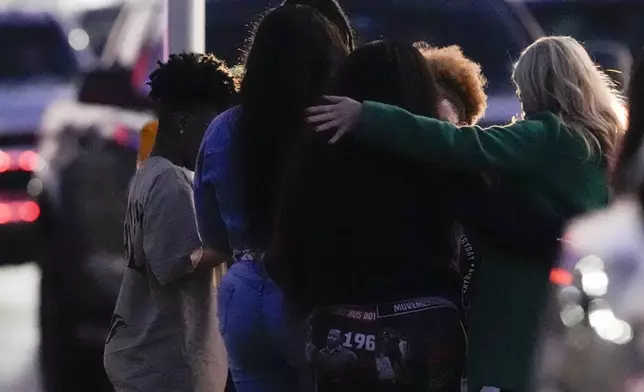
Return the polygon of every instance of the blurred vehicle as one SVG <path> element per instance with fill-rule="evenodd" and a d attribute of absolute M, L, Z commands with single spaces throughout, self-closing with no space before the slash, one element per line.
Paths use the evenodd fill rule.
<path fill-rule="evenodd" d="M 40 209 L 33 197 L 39 192 L 40 186 L 35 182 L 31 182 L 31 172 L 41 164 L 36 149 L 39 136 L 38 130 L 45 107 L 58 99 L 73 98 L 76 94 L 77 78 L 92 62 L 93 56 L 84 49 L 73 49 L 74 26 L 45 12 L 0 11 L 0 46 L 3 50 L 3 60 L 0 64 L 0 255 L 0 263 L 18 263 L 34 259 L 38 250 L 35 224 L 40 215 Z"/>
<path fill-rule="evenodd" d="M 102 53 L 105 43 L 115 21 L 121 9 L 121 5 L 114 5 L 110 6 L 87 10 L 82 12 L 78 15 L 79 22 L 82 27 L 87 33 L 89 37 L 89 43 L 92 49 L 96 53 Z"/>
<path fill-rule="evenodd" d="M 42 270 L 40 315 L 41 323 L 41 357 L 47 391 L 111 391 L 102 363 L 102 350 L 125 264 L 123 257 L 122 225 L 127 199 L 127 186 L 135 169 L 139 128 L 154 118 L 149 114 L 108 106 L 60 102 L 51 108 L 46 115 L 39 152 L 44 165 L 36 174 L 36 179 L 42 183 L 43 191 L 38 199 L 43 209 L 42 225 L 45 248 L 40 263 Z"/>
<path fill-rule="evenodd" d="M 560 262 L 552 276 L 554 284 L 548 310 L 542 328 L 542 335 L 536 363 L 535 388 L 536 392 L 641 392 L 644 387 L 644 312 L 641 305 L 641 299 L 644 294 L 644 230 L 641 206 L 636 198 L 622 197 L 606 210 L 590 214 L 572 223 L 568 231 L 567 241 Z"/>
<path fill-rule="evenodd" d="M 547 34 L 560 35 L 570 35 L 586 43 L 590 50 L 596 49 L 596 60 L 607 70 L 613 69 L 625 73 L 621 76 L 611 71 L 611 76 L 624 86 L 628 84 L 628 76 L 631 67 L 632 57 L 638 58 L 642 56 L 644 47 L 644 2 L 637 0 L 618 0 L 604 1 L 582 0 L 574 1 L 548 0 L 528 0 L 524 3 L 541 25 Z M 612 49 L 606 49 L 606 42 L 612 43 Z"/>
<path fill-rule="evenodd" d="M 44 236 L 48 239 L 46 256 L 41 261 L 43 272 L 41 315 L 43 348 L 42 355 L 47 384 L 56 386 L 53 391 L 94 391 L 109 390 L 102 367 L 102 350 L 125 262 L 123 258 L 122 229 L 129 180 L 135 171 L 139 132 L 154 116 L 147 99 L 146 78 L 163 54 L 163 2 L 159 0 L 141 0 L 124 3 L 106 40 L 97 68 L 86 73 L 76 100 L 63 101 L 51 106 L 43 123 L 43 135 L 39 150 L 43 166 L 35 175 L 43 189 L 37 201 L 42 204 Z M 489 80 L 490 104 L 486 123 L 505 123 L 521 110 L 510 82 L 512 62 L 523 48 L 540 35 L 540 30 L 520 5 L 511 5 L 503 0 L 463 0 L 407 1 L 403 4 L 394 0 L 355 0 L 345 2 L 347 10 L 362 42 L 385 37 L 410 41 L 426 40 L 437 45 L 460 44 L 469 56 L 480 62 Z M 249 0 L 245 1 L 206 1 L 206 48 L 231 65 L 237 63 L 254 22 L 262 12 L 282 1 Z M 481 35 L 488 39 L 479 42 Z"/>

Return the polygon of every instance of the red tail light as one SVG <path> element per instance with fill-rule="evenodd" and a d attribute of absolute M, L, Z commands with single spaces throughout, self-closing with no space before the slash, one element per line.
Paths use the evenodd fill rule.
<path fill-rule="evenodd" d="M 21 221 L 31 223 L 36 221 L 40 215 L 40 209 L 38 204 L 32 201 L 30 201 L 21 203 L 18 207 L 18 215 Z"/>
<path fill-rule="evenodd" d="M 38 170 L 40 165 L 40 159 L 37 152 L 30 150 L 6 150 L 4 151 L 0 151 L 0 173 L 11 171 L 26 171 L 30 172 Z"/>
<path fill-rule="evenodd" d="M 567 286 L 572 284 L 574 280 L 573 274 L 563 269 L 559 268 L 553 268 L 550 273 L 550 281 L 555 284 L 562 286 Z"/>
<path fill-rule="evenodd" d="M 0 203 L 0 225 L 16 223 L 33 223 L 39 218 L 41 211 L 39 205 L 33 201 L 14 201 L 10 202 L 6 202 Z"/>
<path fill-rule="evenodd" d="M 0 152 L 0 173 L 8 171 L 11 169 L 12 161 L 10 155 L 5 152 L 1 151 Z"/>
<path fill-rule="evenodd" d="M 5 224 L 10 222 L 12 218 L 12 213 L 11 209 L 8 204 L 0 203 L 0 224 Z"/>
<path fill-rule="evenodd" d="M 26 171 L 37 171 L 39 164 L 39 157 L 37 153 L 33 151 L 25 151 L 20 154 L 18 158 L 18 166 L 21 170 Z"/>

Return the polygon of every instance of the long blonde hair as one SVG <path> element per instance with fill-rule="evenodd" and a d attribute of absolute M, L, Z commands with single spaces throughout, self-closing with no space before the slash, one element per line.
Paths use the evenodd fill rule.
<path fill-rule="evenodd" d="M 515 66 L 513 78 L 517 88 L 517 93 L 522 103 L 524 114 L 528 115 L 543 111 L 550 111 L 558 115 L 569 128 L 583 139 L 587 147 L 589 156 L 600 155 L 608 165 L 612 166 L 617 146 L 626 126 L 624 116 L 625 111 L 622 99 L 609 77 L 598 68 L 582 45 L 572 37 L 553 36 L 541 38 L 524 50 Z"/>

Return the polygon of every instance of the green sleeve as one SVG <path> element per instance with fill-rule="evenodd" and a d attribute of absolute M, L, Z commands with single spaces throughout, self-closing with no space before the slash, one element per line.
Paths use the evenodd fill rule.
<path fill-rule="evenodd" d="M 356 138 L 369 144 L 425 163 L 441 164 L 451 168 L 472 171 L 481 171 L 490 170 L 519 173 L 533 170 L 544 162 L 544 156 L 547 151 L 547 131 L 544 122 L 536 120 L 524 120 L 508 126 L 486 128 L 476 127 L 456 127 L 450 123 L 431 118 L 414 115 L 398 107 L 375 102 L 365 101 L 362 106 L 361 120 L 355 133 Z"/>

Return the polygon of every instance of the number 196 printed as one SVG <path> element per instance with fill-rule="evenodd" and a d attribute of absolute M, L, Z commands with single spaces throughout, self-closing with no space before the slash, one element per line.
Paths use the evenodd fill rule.
<path fill-rule="evenodd" d="M 364 349 L 367 351 L 371 352 L 375 351 L 376 347 L 375 335 L 368 335 L 357 333 L 348 332 L 344 334 L 345 340 L 342 346 L 349 348 L 354 348 L 354 343 L 356 349 Z"/>

